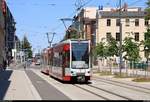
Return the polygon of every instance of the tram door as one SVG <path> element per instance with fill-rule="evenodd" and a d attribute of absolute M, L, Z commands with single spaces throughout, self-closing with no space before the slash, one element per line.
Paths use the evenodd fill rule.
<path fill-rule="evenodd" d="M 63 59 L 62 64 L 63 77 L 64 75 L 65 77 L 65 68 L 69 68 L 70 66 L 70 51 L 69 44 L 65 44 L 67 45 L 64 45 L 63 52 L 62 61 Z"/>

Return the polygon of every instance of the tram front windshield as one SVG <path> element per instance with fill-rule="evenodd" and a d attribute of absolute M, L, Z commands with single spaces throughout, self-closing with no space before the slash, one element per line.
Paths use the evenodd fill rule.
<path fill-rule="evenodd" d="M 88 43 L 72 43 L 72 68 L 88 68 L 89 66 L 89 52 Z"/>

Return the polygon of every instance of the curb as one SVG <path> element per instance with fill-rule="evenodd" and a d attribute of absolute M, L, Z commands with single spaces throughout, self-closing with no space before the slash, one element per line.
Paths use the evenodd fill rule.
<path fill-rule="evenodd" d="M 42 100 L 39 94 L 36 89 L 33 85 L 31 81 L 25 72 L 25 76 L 27 80 L 27 82 L 28 84 L 32 94 L 35 98 L 37 100 Z"/>

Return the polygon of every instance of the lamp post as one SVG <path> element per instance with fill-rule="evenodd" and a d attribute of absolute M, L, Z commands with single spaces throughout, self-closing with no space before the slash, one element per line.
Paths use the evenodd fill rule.
<path fill-rule="evenodd" d="M 121 9 L 122 11 L 121 6 L 121 2 L 122 4 L 121 0 L 119 0 L 120 9 L 119 12 L 119 21 L 120 25 L 119 28 L 120 36 L 120 40 L 119 44 L 120 42 L 119 54 L 120 60 L 119 65 L 119 69 L 120 75 L 121 77 L 122 64 L 122 27 L 121 16 L 122 12 Z"/>
<path fill-rule="evenodd" d="M 14 61 L 16 64 L 16 51 L 17 53 L 16 48 L 16 38 L 15 34 L 16 36 L 15 31 L 14 29 Z M 13 20 L 12 25 L 14 28 L 15 30 L 15 26 L 16 22 L 14 22 Z"/>
<path fill-rule="evenodd" d="M 146 76 L 146 70 L 147 72 L 146 68 L 148 69 L 148 64 L 149 54 L 148 50 L 149 52 L 149 48 L 146 46 L 145 48 L 146 54 L 145 58 L 146 56 L 146 62 L 147 66 L 145 67 L 145 78 Z"/>

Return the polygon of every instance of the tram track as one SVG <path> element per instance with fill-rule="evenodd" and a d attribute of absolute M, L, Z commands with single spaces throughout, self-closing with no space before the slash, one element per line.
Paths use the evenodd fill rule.
<path fill-rule="evenodd" d="M 122 82 L 120 82 L 112 80 L 101 78 L 93 78 L 94 80 L 106 83 L 113 85 L 118 86 L 129 89 L 136 91 L 141 92 L 148 94 L 150 94 L 150 89 L 145 87 L 135 85 L 129 84 Z"/>
<path fill-rule="evenodd" d="M 85 91 L 97 96 L 105 100 L 111 100 L 101 95 L 95 93 L 89 90 L 82 87 L 78 85 L 72 85 L 79 88 Z"/>
<path fill-rule="evenodd" d="M 97 87 L 92 85 L 86 84 L 88 85 L 84 85 L 90 87 L 103 92 L 105 93 L 116 97 L 116 96 L 120 99 L 127 100 L 131 100 L 133 99 L 120 95 L 115 93 L 104 89 L 102 88 Z M 81 86 L 83 85 L 73 85 L 83 90 L 95 95 L 99 97 L 104 99 L 105 100 L 113 100 L 107 97 L 105 97 L 95 92 L 94 92 L 87 88 L 83 87 Z M 114 97 L 113 99 L 115 99 Z"/>

